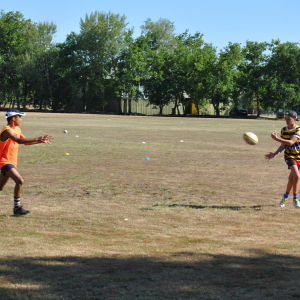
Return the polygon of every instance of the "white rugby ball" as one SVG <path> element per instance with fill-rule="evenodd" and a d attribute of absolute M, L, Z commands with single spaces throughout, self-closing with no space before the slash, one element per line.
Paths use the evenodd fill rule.
<path fill-rule="evenodd" d="M 64 133 L 67 133 L 69 131 L 65 130 L 64 129 Z"/>
<path fill-rule="evenodd" d="M 243 138 L 245 142 L 251 145 L 254 145 L 258 143 L 258 138 L 255 134 L 250 132 L 247 132 L 243 134 Z"/>

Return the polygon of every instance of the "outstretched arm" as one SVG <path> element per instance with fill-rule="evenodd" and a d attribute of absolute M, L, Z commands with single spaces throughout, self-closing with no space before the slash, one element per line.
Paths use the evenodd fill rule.
<path fill-rule="evenodd" d="M 1 135 L 1 140 L 4 141 L 8 139 L 10 139 L 18 143 L 19 144 L 26 144 L 28 145 L 42 143 L 46 143 L 51 144 L 51 141 L 54 141 L 54 136 L 44 135 L 37 138 L 25 138 L 22 134 L 20 135 L 22 136 L 18 137 L 14 134 L 12 130 L 5 130 Z"/>
<path fill-rule="evenodd" d="M 285 145 L 283 144 L 281 144 L 279 148 L 273 153 L 271 152 L 267 152 L 269 153 L 265 155 L 265 159 L 268 159 L 269 160 L 276 157 L 279 154 L 285 149 Z"/>
<path fill-rule="evenodd" d="M 50 135 L 52 136 L 46 135 L 44 135 L 38 138 L 34 138 L 38 140 L 37 141 L 29 142 L 24 143 L 24 145 L 33 145 L 41 143 L 46 143 L 51 144 L 52 141 L 54 141 L 54 136 Z M 25 136 L 21 134 L 20 138 L 22 138 L 24 140 L 32 140 L 30 139 L 25 138 Z"/>
<path fill-rule="evenodd" d="M 286 140 L 281 138 L 277 136 L 277 134 L 276 129 L 271 135 L 272 139 L 274 139 L 276 141 L 281 142 L 279 143 L 289 146 L 295 145 L 294 144 L 298 139 L 297 137 L 293 136 L 290 140 Z"/>

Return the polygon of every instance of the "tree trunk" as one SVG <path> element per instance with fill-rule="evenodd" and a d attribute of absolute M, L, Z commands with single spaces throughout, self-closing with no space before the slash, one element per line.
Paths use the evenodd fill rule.
<path fill-rule="evenodd" d="M 55 102 L 53 98 L 52 93 L 51 85 L 49 75 L 48 68 L 46 65 L 46 75 L 48 88 L 51 101 L 51 106 L 54 112 L 58 111 L 56 109 L 56 107 Z"/>
<path fill-rule="evenodd" d="M 54 112 L 56 112 L 56 107 L 55 102 L 52 95 L 51 83 L 50 81 L 48 65 L 47 56 L 46 54 L 45 59 L 43 57 L 44 63 L 45 73 L 47 81 L 48 89 L 51 101 L 51 106 Z"/>
<path fill-rule="evenodd" d="M 163 107 L 162 103 L 161 105 L 160 103 L 160 110 L 159 114 L 162 115 Z"/>
<path fill-rule="evenodd" d="M 52 96 L 51 81 L 50 83 L 49 71 L 48 67 L 47 54 L 45 55 L 43 54 L 43 50 L 41 44 L 39 44 L 41 56 L 42 65 L 44 69 L 45 74 L 47 82 L 47 86 L 48 88 L 49 94 L 51 101 L 51 106 L 54 112 L 56 112 L 56 108 L 55 103 Z"/>
<path fill-rule="evenodd" d="M 177 104 L 177 110 L 179 117 L 181 115 L 179 110 L 179 106 Z"/>
<path fill-rule="evenodd" d="M 12 74 L 12 70 L 9 65 L 10 76 L 10 80 L 12 84 L 12 85 L 14 88 L 15 95 L 17 102 L 17 108 L 20 109 L 19 98 L 15 84 L 14 79 L 13 72 Z M 11 65 L 12 61 L 11 63 L 10 49 L 9 51 L 8 58 Z"/>
<path fill-rule="evenodd" d="M 133 92 L 131 90 L 130 96 L 128 100 L 128 114 L 132 114 L 131 108 L 131 104 L 132 96 Z"/>
<path fill-rule="evenodd" d="M 130 116 L 132 114 L 131 107 L 131 100 L 132 102 L 131 98 L 128 98 L 128 112 L 127 112 Z"/>
<path fill-rule="evenodd" d="M 19 95 L 18 94 L 17 89 L 18 88 L 14 87 L 14 90 L 17 103 L 17 108 L 20 109 Z"/>
<path fill-rule="evenodd" d="M 181 115 L 179 110 L 178 99 L 175 97 L 176 106 L 178 115 L 179 117 Z"/>
<path fill-rule="evenodd" d="M 39 104 L 40 108 L 38 109 L 42 110 L 43 98 L 41 95 L 37 98 L 39 99 Z M 41 82 L 41 88 L 40 86 L 41 90 L 41 93 L 43 93 L 43 83 L 41 79 L 40 84 Z"/>
<path fill-rule="evenodd" d="M 26 107 L 26 103 L 27 101 L 26 100 L 27 96 L 27 92 L 25 88 L 24 94 L 23 97 L 24 95 L 23 99 L 24 97 L 23 104 L 23 109 L 27 108 Z"/>
<path fill-rule="evenodd" d="M 118 98 L 118 103 L 119 115 L 122 115 L 123 114 L 121 104 L 121 98 Z"/>
<path fill-rule="evenodd" d="M 87 82 L 85 81 L 84 89 L 84 93 L 83 106 L 83 112 L 86 112 L 87 100 L 86 102 L 87 96 Z"/>
<path fill-rule="evenodd" d="M 214 102 L 213 96 L 212 98 L 212 103 L 214 107 L 216 114 L 217 118 L 218 117 L 220 116 L 219 101 Z"/>
<path fill-rule="evenodd" d="M 175 116 L 176 114 L 176 110 L 178 105 L 177 104 L 177 99 L 175 97 L 175 101 L 174 112 Z"/>
<path fill-rule="evenodd" d="M 261 116 L 260 115 L 260 111 L 259 104 L 258 96 L 256 94 L 257 102 L 257 117 Z"/>

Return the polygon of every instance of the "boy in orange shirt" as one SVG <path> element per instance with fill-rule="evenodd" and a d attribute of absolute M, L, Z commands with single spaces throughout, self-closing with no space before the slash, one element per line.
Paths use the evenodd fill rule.
<path fill-rule="evenodd" d="M 23 136 L 19 127 L 22 120 L 21 116 L 25 114 L 16 109 L 9 109 L 6 114 L 6 117 L 8 125 L 3 128 L 0 134 L 0 168 L 1 172 L 0 177 L 0 190 L 4 190 L 3 189 L 10 177 L 15 181 L 14 196 L 14 216 L 27 215 L 30 211 L 24 209 L 20 204 L 20 197 L 22 186 L 24 181 L 17 169 L 18 152 L 19 144 L 31 145 L 41 143 L 46 143 L 51 144 L 51 141 L 54 141 L 53 136 L 46 135 L 36 138 L 25 138 L 24 134 Z"/>

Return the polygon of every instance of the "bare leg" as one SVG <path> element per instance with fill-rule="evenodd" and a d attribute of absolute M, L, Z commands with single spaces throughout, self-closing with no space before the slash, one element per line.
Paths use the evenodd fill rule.
<path fill-rule="evenodd" d="M 297 166 L 295 165 L 294 165 L 290 167 L 291 171 L 290 177 L 292 174 L 292 181 L 291 179 L 292 183 L 293 191 L 294 194 L 298 194 L 299 184 L 300 174 Z"/>
<path fill-rule="evenodd" d="M 13 179 L 15 182 L 14 197 L 20 197 L 21 193 L 22 186 L 24 182 L 23 178 L 21 176 L 18 171 L 14 168 L 13 168 L 6 172 L 6 176 L 7 176 Z"/>
<path fill-rule="evenodd" d="M 0 175 L 0 190 L 1 192 L 4 188 L 9 179 L 9 176 L 5 175 L 4 176 L 1 172 Z"/>
<path fill-rule="evenodd" d="M 20 197 L 22 188 L 24 181 L 20 174 L 19 173 L 15 168 L 13 168 L 6 172 L 6 175 L 0 174 L 0 190 L 2 190 L 7 182 L 9 178 L 11 178 L 15 181 L 14 196 L 14 216 L 21 216 L 30 213 L 30 211 L 24 209 L 20 204 Z"/>
<path fill-rule="evenodd" d="M 288 181 L 286 189 L 287 194 L 288 193 L 290 193 L 291 189 L 292 191 L 293 183 L 293 173 L 291 170 L 289 177 L 288 176 Z"/>

